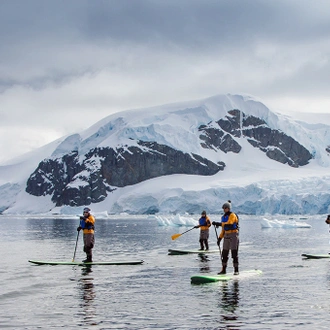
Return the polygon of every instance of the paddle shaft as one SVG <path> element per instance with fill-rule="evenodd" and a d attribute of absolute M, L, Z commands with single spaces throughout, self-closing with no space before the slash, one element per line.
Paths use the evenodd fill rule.
<path fill-rule="evenodd" d="M 192 227 L 192 228 L 180 234 L 182 235 L 190 231 L 196 227 Z"/>
<path fill-rule="evenodd" d="M 74 262 L 76 253 L 77 245 L 80 231 L 78 231 L 77 234 L 76 242 L 75 246 L 74 253 L 73 257 L 72 262 Z"/>
<path fill-rule="evenodd" d="M 222 254 L 220 244 L 219 243 L 218 248 L 219 246 L 220 258 L 222 262 Z M 218 236 L 216 228 L 216 226 L 214 226 L 215 231 L 217 240 L 218 243 Z"/>
<path fill-rule="evenodd" d="M 193 227 L 188 230 L 180 234 L 176 234 L 172 235 L 172 240 L 174 240 L 181 236 L 182 235 L 190 231 L 196 227 Z"/>

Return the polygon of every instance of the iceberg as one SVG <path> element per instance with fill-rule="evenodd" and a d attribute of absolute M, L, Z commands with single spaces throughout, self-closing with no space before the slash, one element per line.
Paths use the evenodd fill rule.
<path fill-rule="evenodd" d="M 292 220 L 284 220 L 272 219 L 272 220 L 265 218 L 263 218 L 260 222 L 262 228 L 311 228 L 311 225 L 304 222 Z"/>
<path fill-rule="evenodd" d="M 198 225 L 198 221 L 189 216 L 182 216 L 179 214 L 175 214 L 177 215 L 164 216 L 156 215 L 147 217 L 150 219 L 151 217 L 157 220 L 158 225 L 161 226 L 175 226 L 179 227 L 184 226 L 193 226 Z"/>

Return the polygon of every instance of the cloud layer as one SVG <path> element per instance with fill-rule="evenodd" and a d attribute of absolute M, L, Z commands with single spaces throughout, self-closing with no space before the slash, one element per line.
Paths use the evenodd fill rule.
<path fill-rule="evenodd" d="M 253 1 L 189 0 L 90 1 L 86 0 L 56 1 L 30 0 L 5 0 L 0 2 L 0 135 L 2 141 L 0 162 L 51 141 L 60 136 L 86 128 L 109 114 L 126 109 L 201 98 L 221 93 L 247 93 L 260 97 L 271 109 L 283 112 L 287 110 L 315 112 L 329 112 L 330 104 L 329 58 L 330 50 L 330 1 L 313 2 L 305 0 L 278 1 L 258 0 Z"/>

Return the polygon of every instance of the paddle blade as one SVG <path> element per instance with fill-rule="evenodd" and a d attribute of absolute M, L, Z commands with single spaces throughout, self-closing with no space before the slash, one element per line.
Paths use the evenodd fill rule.
<path fill-rule="evenodd" d="M 172 240 L 174 240 L 181 236 L 183 234 L 175 234 L 171 236 Z"/>

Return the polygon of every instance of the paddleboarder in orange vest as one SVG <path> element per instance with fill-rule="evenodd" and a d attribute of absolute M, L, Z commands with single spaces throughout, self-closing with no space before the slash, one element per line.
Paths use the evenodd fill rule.
<path fill-rule="evenodd" d="M 80 224 L 78 228 L 77 227 L 77 231 L 79 231 L 83 228 L 83 235 L 84 247 L 83 249 L 86 254 L 86 259 L 82 261 L 85 262 L 92 262 L 92 250 L 94 246 L 95 242 L 94 233 L 94 228 L 95 220 L 94 216 L 90 213 L 92 211 L 87 207 L 85 207 L 83 211 L 83 216 L 80 217 Z"/>
<path fill-rule="evenodd" d="M 199 240 L 200 244 L 200 250 L 204 250 L 204 243 L 205 245 L 205 250 L 209 250 L 208 240 L 209 238 L 209 227 L 211 226 L 211 222 L 209 217 L 206 215 L 206 211 L 202 211 L 201 216 L 201 217 L 199 220 L 199 225 L 198 225 L 193 228 L 200 228 L 200 236 Z"/>

